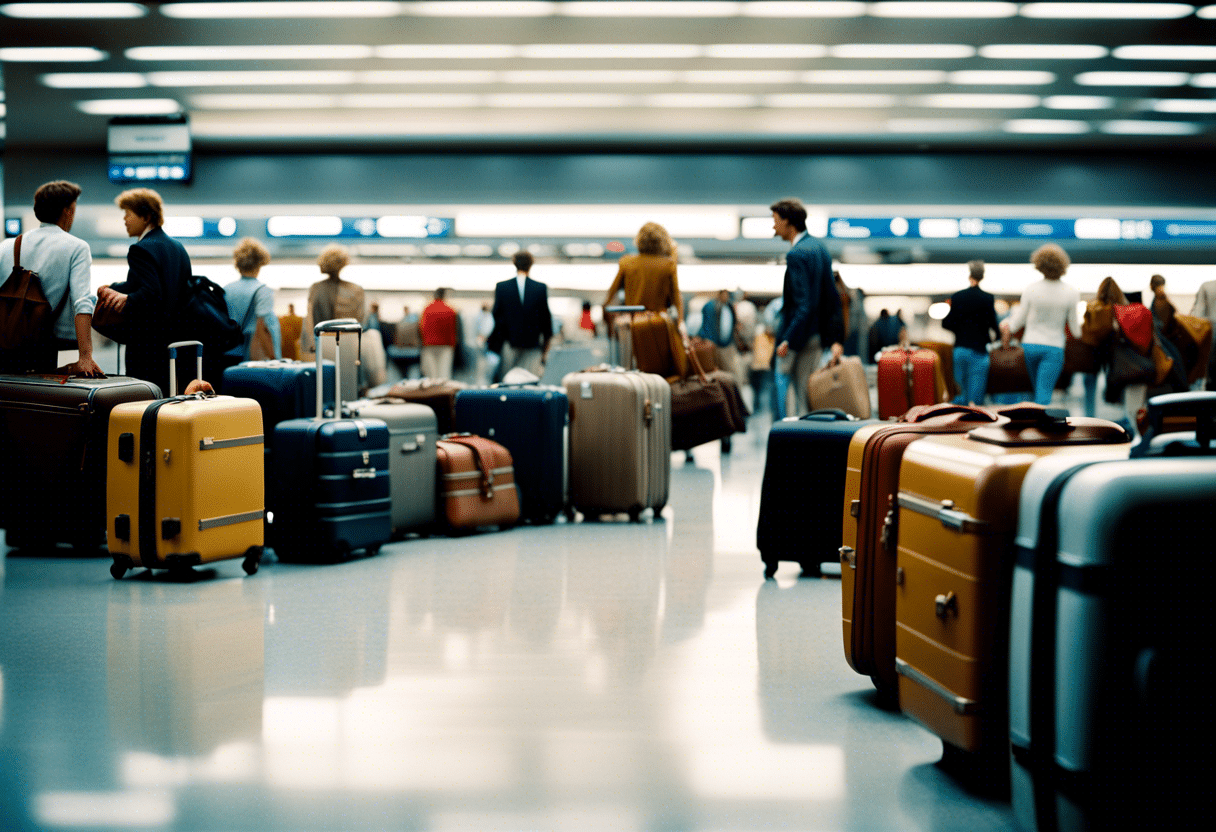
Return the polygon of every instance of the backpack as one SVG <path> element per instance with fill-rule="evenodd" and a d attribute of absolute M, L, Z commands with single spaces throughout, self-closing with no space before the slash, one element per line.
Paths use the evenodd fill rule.
<path fill-rule="evenodd" d="M 9 350 L 26 347 L 49 338 L 53 326 L 63 308 L 69 293 L 67 286 L 59 304 L 52 308 L 44 293 L 39 274 L 20 266 L 20 249 L 23 235 L 16 238 L 14 246 L 14 267 L 8 278 L 0 288 L 0 349 Z"/>
<path fill-rule="evenodd" d="M 197 340 L 203 343 L 208 351 L 213 351 L 218 355 L 244 344 L 244 337 L 241 325 L 230 317 L 224 291 L 221 287 L 204 276 L 192 275 L 183 289 L 180 305 L 178 337 L 184 340 Z"/>

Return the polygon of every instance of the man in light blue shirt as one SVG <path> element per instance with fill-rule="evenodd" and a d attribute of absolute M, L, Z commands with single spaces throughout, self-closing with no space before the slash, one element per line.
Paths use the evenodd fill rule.
<path fill-rule="evenodd" d="M 76 204 L 82 189 L 74 183 L 60 180 L 43 184 L 34 195 L 34 213 L 41 223 L 39 227 L 21 235 L 20 266 L 38 274 L 44 294 L 52 307 L 61 309 L 52 329 L 52 339 L 35 349 L 37 354 L 0 355 L 0 369 L 6 372 L 55 372 L 58 361 L 57 353 L 61 342 L 74 342 L 79 352 L 78 359 L 63 369 L 69 374 L 96 377 L 104 376 L 92 355 L 91 324 L 96 299 L 91 293 L 91 253 L 87 243 L 69 233 L 75 218 Z M 13 271 L 15 240 L 6 240 L 0 246 L 0 282 Z"/>

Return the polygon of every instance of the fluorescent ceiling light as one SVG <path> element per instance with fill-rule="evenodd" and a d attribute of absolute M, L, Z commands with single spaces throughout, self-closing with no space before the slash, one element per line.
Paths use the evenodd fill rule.
<path fill-rule="evenodd" d="M 1078 85 L 1087 86 L 1152 86 L 1156 87 L 1183 86 L 1188 82 L 1190 76 L 1186 73 L 1176 72 L 1149 72 L 1097 71 L 1078 74 L 1074 80 Z"/>
<path fill-rule="evenodd" d="M 1175 113 L 1201 113 L 1205 114 L 1216 113 L 1216 99 L 1164 99 L 1153 102 L 1152 109 L 1158 112 Z"/>
<path fill-rule="evenodd" d="M 218 72 L 196 71 L 147 72 L 147 79 L 155 87 L 181 87 L 192 86 L 203 87 L 226 86 L 305 86 L 346 85 L 355 82 L 355 73 L 347 71 L 222 71 Z"/>
<path fill-rule="evenodd" d="M 273 237 L 298 236 L 336 236 L 340 234 L 342 229 L 342 219 L 337 216 L 272 216 L 267 221 L 267 233 Z"/>
<path fill-rule="evenodd" d="M 740 94 L 691 93 L 650 94 L 644 98 L 644 104 L 649 107 L 678 109 L 691 108 L 701 109 L 710 108 L 748 108 L 757 106 L 758 100 L 756 96 Z"/>
<path fill-rule="evenodd" d="M 500 108 L 617 108 L 627 106 L 630 102 L 630 97 L 614 93 L 542 93 L 540 94 L 502 94 L 486 95 L 485 100 L 486 106 Z"/>
<path fill-rule="evenodd" d="M 139 88 L 148 85 L 144 75 L 137 73 L 50 73 L 41 76 L 41 81 L 45 86 L 58 89 L 134 88 Z"/>
<path fill-rule="evenodd" d="M 382 237 L 426 238 L 429 234 L 428 227 L 430 217 L 418 215 L 391 215 L 379 217 L 376 221 L 376 231 Z"/>
<path fill-rule="evenodd" d="M 1124 2 L 1033 2 L 1022 5 L 1020 12 L 1022 16 L 1030 18 L 1069 19 L 1175 19 L 1189 16 L 1194 10 L 1193 5 L 1174 3 Z"/>
<path fill-rule="evenodd" d="M 512 58 L 518 56 L 518 48 L 512 45 L 500 44 L 394 44 L 373 47 L 374 57 L 386 59 L 451 60 Z"/>
<path fill-rule="evenodd" d="M 360 83 L 371 84 L 435 85 L 452 84 L 489 84 L 498 80 L 499 73 L 489 70 L 376 70 L 356 73 L 356 78 Z"/>
<path fill-rule="evenodd" d="M 356 2 L 351 0 L 340 2 L 195 2 L 169 3 L 162 6 L 160 10 L 166 17 L 196 19 L 241 19 L 254 18 L 277 19 L 310 18 L 379 18 L 397 16 L 401 10 L 401 4 L 397 2 Z"/>
<path fill-rule="evenodd" d="M 177 101 L 173 99 L 148 99 L 107 99 L 78 101 L 75 106 L 83 112 L 92 115 L 133 115 L 166 114 L 177 113 L 181 109 Z"/>
<path fill-rule="evenodd" d="M 1196 16 L 1203 19 L 1216 19 L 1216 4 L 1208 5 L 1200 9 L 1196 12 Z"/>
<path fill-rule="evenodd" d="M 1042 102 L 1043 107 L 1050 109 L 1064 110 L 1068 109 L 1079 110 L 1092 110 L 1109 109 L 1113 107 L 1116 99 L 1106 96 L 1057 95 L 1045 97 Z"/>
<path fill-rule="evenodd" d="M 34 823 L 41 828 L 53 827 L 114 826 L 126 828 L 135 827 L 158 827 L 172 824 L 176 818 L 176 807 L 171 794 L 151 791 L 132 791 L 128 792 L 43 792 L 33 796 L 32 814 Z"/>
<path fill-rule="evenodd" d="M 1200 132 L 1201 126 L 1191 122 L 1179 122 L 1136 120 L 1116 120 L 1103 123 L 1100 128 L 1103 133 L 1122 135 L 1190 135 Z"/>
<path fill-rule="evenodd" d="M 1018 119 L 1005 122 L 1002 126 L 1003 130 L 1010 133 L 1023 134 L 1052 134 L 1057 135 L 1074 134 L 1083 134 L 1089 132 L 1091 128 L 1088 122 L 1075 120 L 1055 119 Z"/>
<path fill-rule="evenodd" d="M 595 59 L 672 59 L 701 57 L 704 47 L 692 44 L 535 44 L 520 47 L 520 53 L 523 57 L 545 59 L 549 58 L 570 59 L 586 58 Z"/>
<path fill-rule="evenodd" d="M 628 2 L 563 2 L 557 7 L 560 14 L 575 17 L 671 17 L 676 18 L 699 17 L 732 17 L 738 14 L 742 4 L 735 2 L 646 2 L 642 0 L 632 0 Z"/>
<path fill-rule="evenodd" d="M 553 15 L 558 4 L 551 2 L 534 2 L 530 0 L 519 0 L 514 2 L 417 2 L 408 4 L 406 8 L 410 13 L 421 16 L 438 17 L 543 17 Z"/>
<path fill-rule="evenodd" d="M 764 106 L 776 108 L 805 108 L 820 109 L 843 108 L 888 108 L 895 105 L 897 99 L 893 96 L 880 94 L 815 93 L 797 93 L 795 94 L 776 94 L 764 96 L 763 101 Z"/>
<path fill-rule="evenodd" d="M 918 231 L 920 237 L 942 239 L 957 238 L 960 233 L 958 218 L 927 218 L 917 221 Z"/>
<path fill-rule="evenodd" d="M 1086 60 L 1099 59 L 1107 56 L 1109 50 L 1104 46 L 1080 44 L 993 44 L 979 47 L 979 56 L 987 59 L 1008 60 Z"/>
<path fill-rule="evenodd" d="M 147 7 L 137 3 L 117 2 L 111 3 L 99 2 L 57 3 L 11 3 L 0 6 L 0 13 L 12 18 L 43 19 L 107 19 L 138 18 L 147 15 Z"/>
<path fill-rule="evenodd" d="M 1121 238 L 1122 222 L 1116 218 L 1079 218 L 1074 223 L 1074 235 L 1079 239 L 1098 239 L 1117 240 Z"/>
<path fill-rule="evenodd" d="M 1170 60 L 1209 61 L 1216 60 L 1216 46 L 1154 45 L 1129 45 L 1115 48 L 1112 53 L 1114 58 L 1129 60 Z"/>
<path fill-rule="evenodd" d="M 1043 71 L 990 70 L 961 70 L 949 74 L 948 79 L 949 83 L 961 85 L 1044 85 L 1053 83 L 1057 80 L 1055 73 Z"/>
<path fill-rule="evenodd" d="M 931 85 L 945 83 L 946 72 L 939 70 L 814 70 L 804 72 L 801 79 L 803 83 L 810 84 L 836 85 L 857 84 L 886 84 Z"/>
<path fill-rule="evenodd" d="M 869 12 L 871 16 L 883 18 L 1005 18 L 1017 16 L 1017 4 L 1010 2 L 876 2 L 870 4 Z"/>
<path fill-rule="evenodd" d="M 1032 95 L 1014 94 L 973 94 L 947 93 L 923 96 L 910 101 L 915 106 L 934 108 L 1014 109 L 1032 108 L 1039 106 L 1040 98 Z"/>
<path fill-rule="evenodd" d="M 717 84 L 721 85 L 742 84 L 793 84 L 798 82 L 800 73 L 792 70 L 733 70 L 711 71 L 693 70 L 682 73 L 683 82 L 690 84 Z"/>
<path fill-rule="evenodd" d="M 1191 86 L 1199 88 L 1216 88 L 1216 73 L 1199 73 L 1191 77 Z"/>
<path fill-rule="evenodd" d="M 337 105 L 337 96 L 320 94 L 201 94 L 192 96 L 190 100 L 192 106 L 199 109 L 216 110 L 302 109 L 327 109 Z"/>
<path fill-rule="evenodd" d="M 711 44 L 704 47 L 705 57 L 729 59 L 813 59 L 825 57 L 828 50 L 821 44 L 790 44 L 757 43 L 753 44 Z"/>
<path fill-rule="evenodd" d="M 737 238 L 740 224 L 738 210 L 708 206 L 700 209 L 681 206 L 585 206 L 571 205 L 560 209 L 548 206 L 496 206 L 492 208 L 473 208 L 457 212 L 455 218 L 456 236 L 472 238 L 512 238 L 537 236 L 537 229 L 542 229 L 547 237 L 580 237 L 587 238 L 622 237 L 631 238 L 646 221 L 660 222 L 674 239 L 714 239 L 729 240 Z"/>
<path fill-rule="evenodd" d="M 9 47 L 0 49 L 0 62 L 93 62 L 105 60 L 108 56 L 106 52 L 90 47 Z"/>
<path fill-rule="evenodd" d="M 886 122 L 886 126 L 889 131 L 897 133 L 962 133 L 985 132 L 990 126 L 987 122 L 972 120 L 938 119 L 893 119 Z"/>
<path fill-rule="evenodd" d="M 372 56 L 372 47 L 360 45 L 262 45 L 258 46 L 164 46 L 136 47 L 125 50 L 127 59 L 143 61 L 180 61 L 245 60 L 253 61 L 270 60 L 348 60 L 368 58 Z"/>
<path fill-rule="evenodd" d="M 350 108 L 367 109 L 417 109 L 440 108 L 469 108 L 478 106 L 481 102 L 480 97 L 474 94 L 448 93 L 371 93 L 367 94 L 348 94 L 337 97 L 339 106 Z"/>
<path fill-rule="evenodd" d="M 885 59 L 960 59 L 973 57 L 976 51 L 973 46 L 961 44 L 843 44 L 830 47 L 828 51 L 834 58 Z"/>
<path fill-rule="evenodd" d="M 771 18 L 856 18 L 866 15 L 866 2 L 798 2 L 794 0 L 756 0 L 744 4 L 741 12 L 743 16 Z"/>
<path fill-rule="evenodd" d="M 680 74 L 671 70 L 522 70 L 518 71 L 502 71 L 500 80 L 509 84 L 670 84 L 678 80 Z"/>
<path fill-rule="evenodd" d="M 165 233 L 174 238 L 186 237 L 191 238 L 198 238 L 204 235 L 204 222 L 202 216 L 166 216 L 163 226 Z"/>

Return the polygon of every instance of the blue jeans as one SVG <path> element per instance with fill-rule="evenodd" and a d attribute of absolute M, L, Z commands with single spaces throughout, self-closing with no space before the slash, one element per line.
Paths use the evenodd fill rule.
<path fill-rule="evenodd" d="M 960 391 L 953 401 L 957 404 L 982 404 L 984 400 L 990 361 L 986 351 L 978 351 L 964 347 L 954 347 L 953 352 L 954 375 Z"/>
<path fill-rule="evenodd" d="M 787 402 L 788 391 L 791 379 L 790 375 L 782 372 L 779 370 L 774 370 L 774 421 L 779 421 L 785 418 Z"/>
<path fill-rule="evenodd" d="M 1023 347 L 1027 368 L 1034 387 L 1034 402 L 1043 405 L 1050 405 L 1053 391 L 1064 364 L 1064 350 L 1058 347 L 1036 344 L 1023 343 Z"/>

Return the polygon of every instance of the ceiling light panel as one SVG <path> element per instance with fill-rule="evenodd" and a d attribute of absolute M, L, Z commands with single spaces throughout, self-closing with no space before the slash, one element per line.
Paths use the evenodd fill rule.
<path fill-rule="evenodd" d="M 1053 72 L 1040 71 L 993 70 L 963 70 L 949 73 L 948 82 L 952 84 L 963 85 L 992 85 L 1029 86 L 1050 84 L 1056 82 L 1056 76 Z"/>
<path fill-rule="evenodd" d="M 1103 123 L 1100 128 L 1103 133 L 1121 135 L 1190 135 L 1198 133 L 1201 129 L 1200 125 L 1190 122 L 1154 121 L 1142 120 L 1116 120 Z"/>
<path fill-rule="evenodd" d="M 1196 13 L 1196 16 L 1203 19 L 1216 19 L 1216 4 L 1212 4 L 1199 9 Z"/>
<path fill-rule="evenodd" d="M 874 17 L 887 18 L 921 18 L 984 19 L 1007 18 L 1016 16 L 1019 7 L 1014 2 L 874 2 L 869 5 L 869 14 Z"/>
<path fill-rule="evenodd" d="M 1074 78 L 1076 84 L 1084 86 L 1141 86 L 1162 87 L 1181 86 L 1186 85 L 1190 77 L 1187 73 L 1171 72 L 1143 72 L 1100 71 L 1081 73 Z"/>
<path fill-rule="evenodd" d="M 148 82 L 157 87 L 274 86 L 312 86 L 345 85 L 355 83 L 356 73 L 348 71 L 249 71 L 213 72 L 167 71 L 163 72 L 150 72 L 146 74 Z"/>
<path fill-rule="evenodd" d="M 402 10 L 402 4 L 397 2 L 356 2 L 352 0 L 344 0 L 337 2 L 203 2 L 169 3 L 161 6 L 160 12 L 169 18 L 202 19 L 287 19 L 310 18 L 380 18 L 397 16 Z"/>
<path fill-rule="evenodd" d="M 1039 96 L 1015 94 L 999 95 L 977 94 L 963 94 L 947 93 L 922 96 L 909 101 L 915 106 L 931 108 L 966 109 L 1027 109 L 1039 106 L 1040 100 Z"/>
<path fill-rule="evenodd" d="M 889 70 L 814 70 L 802 73 L 801 80 L 805 84 L 838 85 L 933 85 L 944 83 L 948 74 L 943 70 L 911 70 L 907 71 Z"/>
<path fill-rule="evenodd" d="M 886 128 L 891 132 L 913 134 L 969 133 L 987 132 L 993 127 L 990 123 L 977 120 L 947 119 L 894 119 L 886 121 Z"/>
<path fill-rule="evenodd" d="M 721 108 L 732 109 L 755 107 L 760 101 L 756 96 L 739 94 L 687 93 L 672 93 L 646 96 L 643 102 L 645 106 L 657 108 L 685 109 L 689 108 L 698 109 Z"/>
<path fill-rule="evenodd" d="M 693 18 L 732 17 L 738 15 L 744 3 L 735 2 L 646 2 L 642 0 L 631 0 L 631 2 L 563 2 L 557 5 L 558 14 L 574 17 L 648 17 Z"/>
<path fill-rule="evenodd" d="M 514 45 L 498 44 L 394 44 L 372 47 L 375 57 L 385 59 L 444 60 L 461 60 L 504 59 L 517 57 L 520 49 Z"/>
<path fill-rule="evenodd" d="M 358 83 L 380 85 L 400 84 L 405 85 L 469 85 L 494 83 L 499 80 L 500 73 L 490 70 L 377 70 L 354 73 Z"/>
<path fill-rule="evenodd" d="M 525 45 L 518 48 L 522 57 L 538 59 L 679 59 L 700 57 L 703 53 L 703 47 L 693 44 L 554 44 Z"/>
<path fill-rule="evenodd" d="M 1195 10 L 1191 4 L 1135 2 L 1110 3 L 1096 2 L 1033 2 L 1023 4 L 1019 13 L 1024 17 L 1045 19 L 1176 19 L 1188 16 Z"/>
<path fill-rule="evenodd" d="M 1109 51 L 1106 47 L 1096 45 L 1078 44 L 993 44 L 980 47 L 978 51 L 980 56 L 987 59 L 1004 60 L 1091 60 L 1105 58 Z"/>
<path fill-rule="evenodd" d="M 709 58 L 730 59 L 816 59 L 826 57 L 827 51 L 826 46 L 815 44 L 775 44 L 758 43 L 754 44 L 713 44 L 704 46 L 704 55 Z"/>
<path fill-rule="evenodd" d="M 897 102 L 897 97 L 881 94 L 813 93 L 794 93 L 792 94 L 776 94 L 763 96 L 762 102 L 765 107 L 782 108 L 832 109 L 837 108 L 872 108 L 877 109 L 894 107 Z"/>
<path fill-rule="evenodd" d="M 1049 109 L 1063 110 L 1067 109 L 1080 110 L 1092 110 L 1109 109 L 1115 106 L 1115 98 L 1103 96 L 1057 95 L 1045 97 L 1042 101 L 1042 106 Z"/>
<path fill-rule="evenodd" d="M 1197 61 L 1211 61 L 1216 60 L 1216 46 L 1156 45 L 1129 45 L 1115 48 L 1112 54 L 1116 59 L 1135 60 L 1174 60 Z"/>
<path fill-rule="evenodd" d="M 468 108 L 480 106 L 482 102 L 481 96 L 465 93 L 368 93 L 364 94 L 346 94 L 338 97 L 338 106 L 347 108 L 368 109 L 389 109 Z"/>
<path fill-rule="evenodd" d="M 371 47 L 362 45 L 315 45 L 210 46 L 149 46 L 128 48 L 124 54 L 128 59 L 140 61 L 186 61 L 241 60 L 255 61 L 268 60 L 353 60 L 369 58 L 373 55 Z"/>
<path fill-rule="evenodd" d="M 177 101 L 173 99 L 148 99 L 113 99 L 85 100 L 76 102 L 77 108 L 83 112 L 92 115 L 144 115 L 177 113 L 181 109 Z"/>
<path fill-rule="evenodd" d="M 797 71 L 777 70 L 738 70 L 698 71 L 681 72 L 682 81 L 689 84 L 710 84 L 723 85 L 746 84 L 768 84 L 777 85 L 797 83 L 801 74 Z"/>
<path fill-rule="evenodd" d="M 144 17 L 149 10 L 143 4 L 119 2 L 111 3 L 100 2 L 96 3 L 87 2 L 73 3 L 56 2 L 58 3 L 11 3 L 0 6 L 0 14 L 14 18 L 37 19 L 127 19 Z"/>
<path fill-rule="evenodd" d="M 973 57 L 977 51 L 973 46 L 961 44 L 843 44 L 827 48 L 829 53 L 834 58 L 851 59 L 964 59 Z"/>
<path fill-rule="evenodd" d="M 212 110 L 250 110 L 273 109 L 325 109 L 337 106 L 337 97 L 333 95 L 315 94 L 201 94 L 190 97 L 190 102 L 193 108 Z"/>
<path fill-rule="evenodd" d="M 1216 88 L 1216 73 L 1198 73 L 1191 77 L 1190 85 L 1199 88 Z"/>
<path fill-rule="evenodd" d="M 528 0 L 520 0 L 514 2 L 418 2 L 401 4 L 406 13 L 422 16 L 435 17 L 483 17 L 490 18 L 513 17 L 545 17 L 553 15 L 557 10 L 558 4 L 551 2 L 532 2 Z"/>
<path fill-rule="evenodd" d="M 1216 114 L 1216 99 L 1165 99 L 1152 102 L 1152 109 L 1157 112 L 1171 113 Z"/>
<path fill-rule="evenodd" d="M 678 82 L 681 73 L 671 70 L 521 70 L 499 72 L 501 82 L 512 84 L 627 84 L 669 84 Z"/>
<path fill-rule="evenodd" d="M 147 85 L 147 79 L 141 73 L 51 73 L 41 76 L 42 83 L 48 87 L 60 89 L 141 88 Z"/>
<path fill-rule="evenodd" d="M 766 0 L 757 0 L 742 4 L 742 16 L 766 18 L 856 18 L 865 16 L 867 4 L 863 2 L 797 2 L 793 0 L 777 0 L 773 2 Z"/>
<path fill-rule="evenodd" d="M 485 96 L 484 102 L 486 106 L 498 108 L 566 108 L 570 109 L 589 108 L 622 108 L 634 103 L 631 97 L 615 93 L 544 93 L 542 94 L 497 94 Z"/>
<path fill-rule="evenodd" d="M 33 62 L 93 62 L 105 60 L 108 56 L 106 52 L 90 47 L 9 47 L 0 49 L 0 62 L 12 62 L 16 63 Z"/>
<path fill-rule="evenodd" d="M 1006 122 L 1001 127 L 1006 132 L 1018 134 L 1075 135 L 1087 133 L 1092 129 L 1089 123 L 1084 121 L 1057 119 L 1019 119 Z"/>

